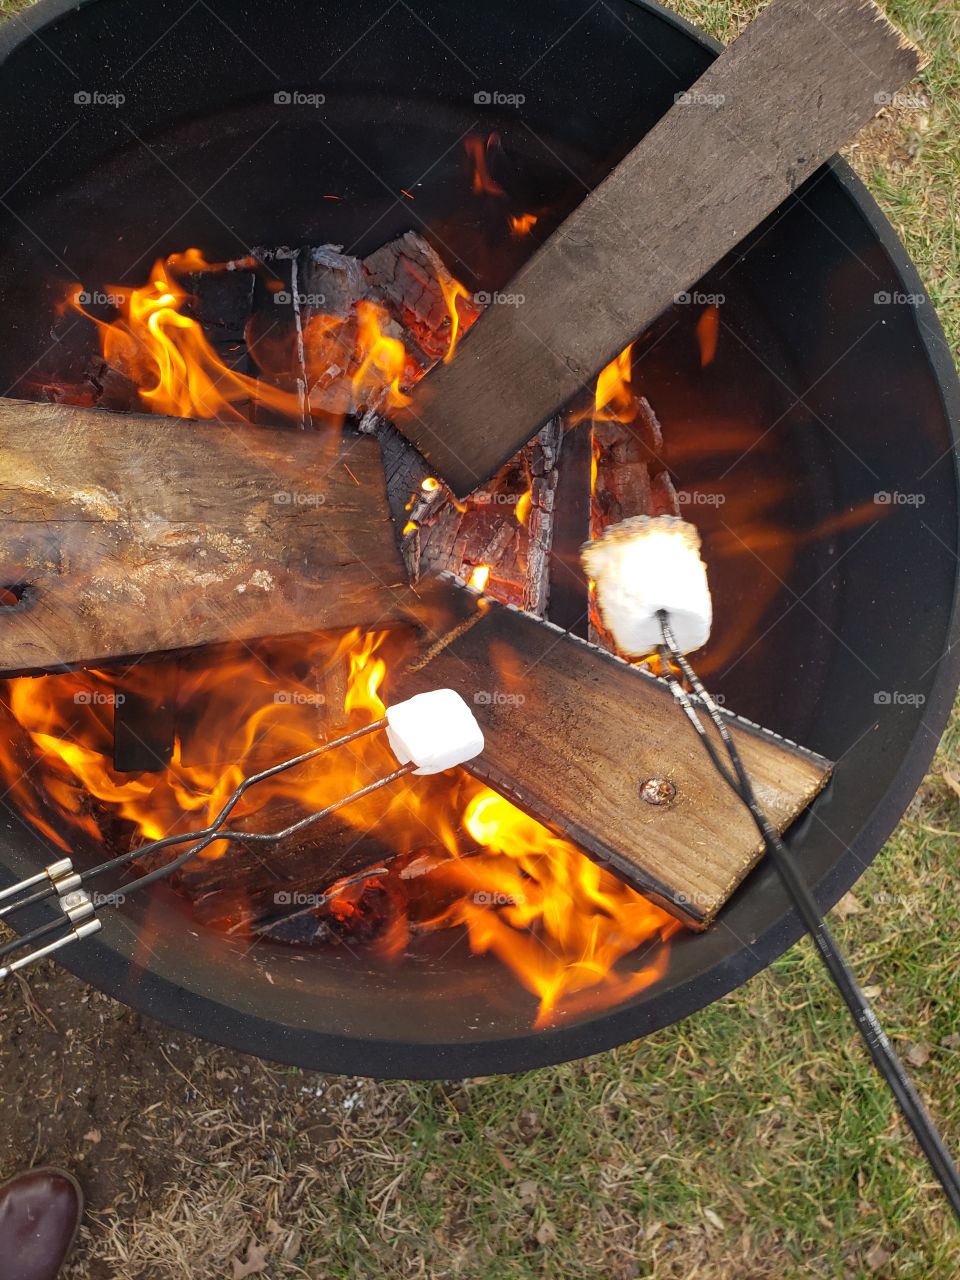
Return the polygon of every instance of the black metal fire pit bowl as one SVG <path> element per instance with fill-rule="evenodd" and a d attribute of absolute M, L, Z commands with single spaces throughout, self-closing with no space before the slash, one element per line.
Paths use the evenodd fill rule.
<path fill-rule="evenodd" d="M 7 394 L 26 394 L 21 376 L 48 348 L 56 280 L 142 282 L 154 257 L 197 244 L 213 259 L 236 256 L 255 244 L 343 244 L 361 254 L 412 227 L 438 230 L 449 267 L 473 289 L 501 288 L 533 245 L 531 238 L 493 245 L 465 177 L 462 135 L 500 133 L 502 177 L 525 206 L 546 209 L 535 235 L 549 231 L 704 71 L 718 47 L 654 4 L 615 0 L 587 9 L 572 0 L 480 0 L 468 5 L 422 0 L 388 9 L 369 0 L 80 0 L 43 0 L 22 19 L 7 20 L 0 37 L 0 222 L 1 373 Z M 725 297 L 717 360 L 701 370 L 694 330 L 697 307 L 677 305 L 638 346 L 637 379 L 662 420 L 679 485 L 731 493 L 730 504 L 697 508 L 718 609 L 714 643 L 699 664 L 732 708 L 838 761 L 834 781 L 789 837 L 825 908 L 836 902 L 873 859 L 914 793 L 935 750 L 958 684 L 955 603 L 958 570 L 957 381 L 931 304 L 902 301 L 923 286 L 892 230 L 844 163 L 824 167 L 700 286 Z M 665 977 L 624 1004 L 534 1032 L 534 1000 L 492 959 L 457 948 L 442 961 L 411 962 L 389 971 L 346 955 L 254 948 L 199 928 L 167 889 L 108 916 L 103 933 L 63 953 L 74 973 L 151 1016 L 216 1042 L 305 1067 L 384 1077 L 449 1077 L 533 1068 L 616 1046 L 683 1018 L 745 982 L 797 940 L 801 930 L 771 867 L 760 866 L 707 933 L 674 939 Z M 772 522 L 795 545 L 788 564 L 773 579 L 762 548 L 727 563 L 720 549 L 724 522 L 778 479 Z M 11 814 L 0 831 L 0 855 L 9 880 L 51 860 L 44 843 Z M 756 446 L 737 462 L 706 447 L 733 423 L 755 432 Z M 745 654 L 723 655 L 723 640 L 768 587 Z M 323 107 L 274 100 L 292 91 L 325 97 Z"/>

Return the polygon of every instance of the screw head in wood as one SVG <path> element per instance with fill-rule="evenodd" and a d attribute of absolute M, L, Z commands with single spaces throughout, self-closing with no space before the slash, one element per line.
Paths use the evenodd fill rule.
<path fill-rule="evenodd" d="M 641 799 L 651 805 L 661 807 L 668 805 L 677 797 L 677 786 L 667 779 L 654 777 L 641 782 L 639 790 Z"/>

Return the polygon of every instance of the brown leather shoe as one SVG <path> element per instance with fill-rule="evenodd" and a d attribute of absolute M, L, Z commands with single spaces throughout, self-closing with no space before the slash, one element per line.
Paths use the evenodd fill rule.
<path fill-rule="evenodd" d="M 22 1172 L 0 1186 L 0 1270 L 5 1280 L 53 1280 L 59 1273 L 74 1243 L 83 1210 L 83 1194 L 79 1185 L 70 1174 L 54 1168 L 39 1168 Z"/>

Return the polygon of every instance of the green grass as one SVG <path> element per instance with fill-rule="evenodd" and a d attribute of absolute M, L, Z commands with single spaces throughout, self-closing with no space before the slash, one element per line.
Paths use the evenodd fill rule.
<path fill-rule="evenodd" d="M 440 1085 L 326 1080 L 322 1102 L 290 1104 L 314 1078 L 255 1064 L 250 1070 L 272 1102 L 256 1117 L 223 1086 L 246 1070 L 211 1049 L 197 1058 L 196 1077 L 221 1109 L 206 1138 L 181 1143 L 197 1116 L 164 1109 L 130 1119 L 129 1141 L 170 1143 L 173 1185 L 102 1219 L 89 1238 L 92 1254 L 113 1259 L 110 1275 L 164 1277 L 184 1274 L 168 1262 L 172 1239 L 181 1240 L 196 1277 L 228 1275 L 201 1210 L 244 1215 L 252 1236 L 269 1237 L 271 1214 L 300 1235 L 294 1263 L 272 1259 L 267 1275 L 359 1279 L 374 1275 L 499 1280 L 589 1276 L 612 1280 L 797 1280 L 801 1277 L 949 1280 L 960 1272 L 960 1239 L 808 944 L 804 942 L 739 991 L 676 1027 L 595 1059 L 523 1075 Z M 960 720 L 955 716 L 927 782 L 882 854 L 854 891 L 863 911 L 834 921 L 886 1025 L 903 1053 L 919 1045 L 914 1077 L 955 1150 L 960 1150 L 960 946 L 956 878 L 960 802 L 941 774 L 960 770 Z M 847 153 L 902 237 L 928 287 L 955 351 L 960 343 L 960 256 L 957 209 L 960 121 L 956 52 L 960 44 L 960 14 L 948 5 L 892 0 L 887 11 L 932 57 L 917 86 L 930 106 L 888 111 Z M 725 40 L 760 6 L 686 0 L 680 13 Z M 336 1121 L 322 1138 L 310 1132 L 322 1105 Z M 23 7 L 3 0 L 1 14 Z"/>

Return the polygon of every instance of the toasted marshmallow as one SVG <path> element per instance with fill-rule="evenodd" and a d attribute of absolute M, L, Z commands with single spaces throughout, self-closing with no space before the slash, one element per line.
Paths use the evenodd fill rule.
<path fill-rule="evenodd" d="M 473 714 L 461 696 L 451 689 L 437 689 L 419 694 L 386 710 L 387 734 L 390 746 L 401 764 L 416 762 L 416 773 L 422 775 L 435 774 L 464 763 L 480 754 L 484 747 L 483 734 Z"/>
<path fill-rule="evenodd" d="M 701 540 L 697 528 L 675 516 L 632 517 L 608 528 L 601 537 L 582 546 L 581 557 L 587 573 L 595 585 L 597 602 L 605 626 L 610 630 L 620 651 L 635 657 L 654 652 L 663 641 L 658 611 L 664 610 L 679 650 L 684 653 L 699 649 L 709 638 L 712 620 L 712 607 L 705 566 L 700 557 Z"/>

